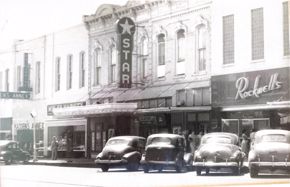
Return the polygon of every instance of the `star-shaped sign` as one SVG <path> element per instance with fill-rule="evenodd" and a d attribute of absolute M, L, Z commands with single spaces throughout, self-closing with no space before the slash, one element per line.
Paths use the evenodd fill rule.
<path fill-rule="evenodd" d="M 130 36 L 134 35 L 135 31 L 135 26 L 134 22 L 131 18 L 127 17 L 122 17 L 124 18 L 119 19 L 117 23 L 117 32 L 122 35 L 132 35 Z"/>
<path fill-rule="evenodd" d="M 131 28 L 135 26 L 134 25 L 130 25 L 128 22 L 128 19 L 124 19 L 126 20 L 124 24 L 120 23 L 120 25 L 123 29 L 122 33 L 120 34 L 125 34 L 126 32 L 131 35 Z"/>

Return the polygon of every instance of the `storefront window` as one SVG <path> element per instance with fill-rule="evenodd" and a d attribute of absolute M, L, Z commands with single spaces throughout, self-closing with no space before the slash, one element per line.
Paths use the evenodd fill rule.
<path fill-rule="evenodd" d="M 226 132 L 233 133 L 239 135 L 240 131 L 239 133 L 239 120 L 237 119 L 222 119 L 222 132 Z"/>

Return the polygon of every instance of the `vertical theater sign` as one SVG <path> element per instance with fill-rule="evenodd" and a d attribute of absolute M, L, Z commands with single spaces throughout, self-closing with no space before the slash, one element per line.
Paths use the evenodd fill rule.
<path fill-rule="evenodd" d="M 119 19 L 117 23 L 117 32 L 119 36 L 119 44 L 120 56 L 119 54 L 120 62 L 120 83 L 119 87 L 122 88 L 131 88 L 132 80 L 132 58 L 133 42 L 133 38 L 135 31 L 135 25 L 132 19 L 128 17 L 124 17 L 120 19 Z"/>

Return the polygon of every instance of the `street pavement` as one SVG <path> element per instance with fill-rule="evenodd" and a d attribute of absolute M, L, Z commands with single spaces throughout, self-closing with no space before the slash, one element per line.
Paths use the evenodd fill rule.
<path fill-rule="evenodd" d="M 162 172 L 154 171 L 145 174 L 141 169 L 135 172 L 128 172 L 122 168 L 115 168 L 111 169 L 107 172 L 103 172 L 98 168 L 74 167 L 70 167 L 39 165 L 29 165 L 15 164 L 13 165 L 0 165 L 0 187 L 35 187 L 77 187 L 75 186 L 84 187 L 198 187 L 203 186 L 207 187 L 236 186 L 273 186 L 277 187 L 284 186 L 290 186 L 290 180 L 289 176 L 280 176 L 280 175 L 272 177 L 267 176 L 263 176 L 254 179 L 250 178 L 249 173 L 245 173 L 239 176 L 234 176 L 224 171 L 220 173 L 212 172 L 208 175 L 197 176 L 194 171 L 182 173 L 177 173 L 172 170 L 166 170 Z"/>

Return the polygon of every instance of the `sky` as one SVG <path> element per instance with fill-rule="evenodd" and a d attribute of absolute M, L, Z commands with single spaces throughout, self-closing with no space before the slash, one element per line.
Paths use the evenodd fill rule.
<path fill-rule="evenodd" d="M 0 50 L 10 49 L 15 40 L 27 40 L 39 37 L 46 34 L 73 26 L 82 23 L 82 16 L 94 14 L 98 7 L 103 4 L 110 4 L 125 5 L 128 0 L 0 0 Z"/>

